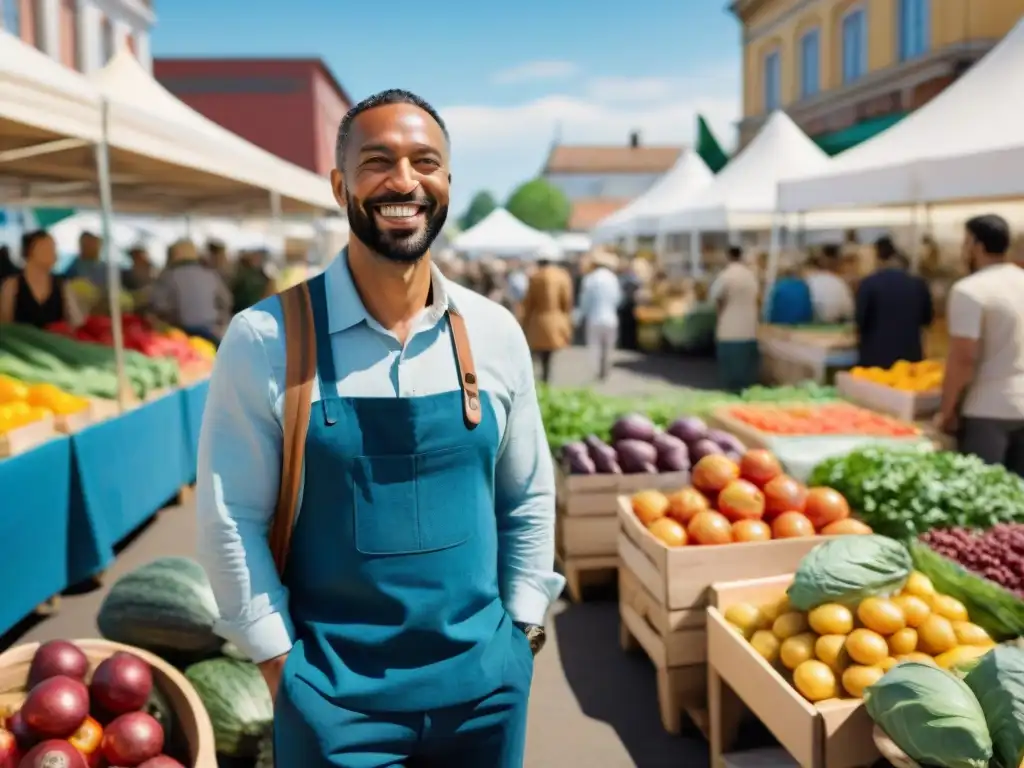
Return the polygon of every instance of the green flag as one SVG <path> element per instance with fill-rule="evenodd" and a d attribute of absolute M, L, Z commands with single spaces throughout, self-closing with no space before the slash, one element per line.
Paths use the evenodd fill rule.
<path fill-rule="evenodd" d="M 34 219 L 36 227 L 42 229 L 48 229 L 61 221 L 72 216 L 76 213 L 76 209 L 66 208 L 34 208 L 31 212 Z"/>
<path fill-rule="evenodd" d="M 696 152 L 704 161 L 713 173 L 717 173 L 727 164 L 729 159 L 715 137 L 703 116 L 698 115 L 698 124 L 696 148 Z"/>

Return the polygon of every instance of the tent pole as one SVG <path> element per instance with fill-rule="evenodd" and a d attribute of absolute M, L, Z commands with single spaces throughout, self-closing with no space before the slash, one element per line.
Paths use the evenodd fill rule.
<path fill-rule="evenodd" d="M 102 103 L 102 132 L 100 142 L 95 145 L 95 153 L 101 210 L 102 258 L 106 260 L 107 274 L 107 289 L 118 384 L 118 404 L 121 411 L 125 411 L 130 392 L 125 363 L 125 353 L 120 299 L 121 289 L 121 275 L 112 247 L 112 194 L 109 163 L 109 150 L 107 142 L 109 103 L 104 99 Z"/>
<path fill-rule="evenodd" d="M 689 251 L 690 271 L 691 277 L 697 277 L 701 271 L 701 255 L 700 251 L 701 241 L 701 236 L 700 231 L 696 228 L 691 228 L 689 239 Z"/>
<path fill-rule="evenodd" d="M 780 214 L 776 210 L 772 216 L 768 259 L 766 270 L 762 309 L 764 315 L 763 319 L 767 322 L 770 309 L 769 296 L 777 278 L 781 247 L 781 237 Z"/>

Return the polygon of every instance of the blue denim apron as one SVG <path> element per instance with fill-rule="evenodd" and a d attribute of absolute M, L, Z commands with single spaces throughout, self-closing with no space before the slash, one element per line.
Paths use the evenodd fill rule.
<path fill-rule="evenodd" d="M 415 398 L 340 398 L 329 332 L 324 279 L 321 275 L 310 282 L 317 351 L 317 379 L 321 400 L 313 403 L 305 449 L 304 489 L 284 577 L 298 639 L 286 661 L 275 707 L 275 754 L 278 768 L 378 768 L 403 765 L 415 756 L 417 765 L 520 768 L 533 658 L 528 643 L 505 611 L 499 591 L 497 532 L 493 480 L 500 433 L 488 394 L 481 392 L 479 425 L 464 420 L 463 389 Z M 452 334 L 449 317 L 429 333 Z"/>

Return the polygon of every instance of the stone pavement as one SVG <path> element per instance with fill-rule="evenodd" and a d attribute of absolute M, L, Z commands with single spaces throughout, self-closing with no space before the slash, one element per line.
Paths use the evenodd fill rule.
<path fill-rule="evenodd" d="M 551 609 L 548 646 L 537 659 L 531 701 L 526 768 L 668 768 L 703 768 L 708 765 L 706 744 L 698 737 L 669 737 L 662 729 L 657 709 L 653 668 L 645 657 L 624 654 L 619 648 L 617 606 L 611 593 L 605 599 L 578 605 L 560 599 Z M 617 354 L 615 371 L 597 389 L 616 394 L 642 394 L 685 382 L 695 386 L 713 385 L 713 366 L 708 361 L 666 357 L 650 357 L 622 352 Z M 167 509 L 126 544 L 106 577 L 107 585 L 120 575 L 158 557 L 194 553 L 195 526 L 193 509 L 183 507 Z M 105 593 L 102 588 L 63 599 L 60 613 L 35 624 L 24 624 L 0 640 L 0 648 L 20 642 L 98 636 L 94 618 Z M 557 355 L 554 365 L 554 383 L 569 386 L 591 386 L 593 364 L 585 350 L 574 348 Z"/>

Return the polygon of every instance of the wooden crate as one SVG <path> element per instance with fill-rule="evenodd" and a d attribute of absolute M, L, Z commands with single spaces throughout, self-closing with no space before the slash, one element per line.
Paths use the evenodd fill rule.
<path fill-rule="evenodd" d="M 559 511 L 568 516 L 615 516 L 618 495 L 632 493 L 646 489 L 673 490 L 689 485 L 689 472 L 679 472 L 652 474 L 606 475 L 571 475 L 559 460 L 555 457 L 556 487 L 556 498 Z M 614 555 L 614 544 L 608 551 Z"/>
<path fill-rule="evenodd" d="M 840 372 L 836 377 L 836 386 L 840 395 L 853 402 L 876 411 L 910 422 L 916 421 L 933 415 L 938 412 L 941 404 L 941 390 L 919 393 L 902 391 L 873 382 L 857 378 L 846 372 Z"/>
<path fill-rule="evenodd" d="M 619 497 L 619 516 L 621 528 L 618 540 L 619 556 L 622 566 L 628 567 L 656 601 L 668 611 L 699 610 L 708 605 L 711 585 L 720 582 L 792 573 L 806 554 L 816 545 L 832 538 L 823 536 L 709 546 L 668 547 L 650 533 L 634 515 L 628 497 Z"/>
<path fill-rule="evenodd" d="M 55 427 L 57 431 L 63 434 L 75 434 L 90 425 L 94 422 L 94 405 L 91 402 L 82 410 L 72 414 L 55 415 Z"/>
<path fill-rule="evenodd" d="M 669 733 L 678 734 L 682 731 L 684 714 L 706 735 L 707 715 L 706 656 L 706 633 L 704 627 L 704 610 L 668 611 L 655 600 L 629 568 L 624 564 L 618 569 L 619 585 L 620 641 L 624 652 L 642 648 L 655 667 L 659 709 L 663 726 Z"/>
<path fill-rule="evenodd" d="M 55 423 L 51 416 L 8 431 L 0 435 L 0 458 L 15 456 L 35 448 L 56 436 Z"/>
<path fill-rule="evenodd" d="M 614 583 L 619 564 L 618 556 L 568 556 L 564 554 L 560 547 L 556 547 L 556 566 L 566 578 L 566 588 L 572 601 L 577 603 L 582 602 L 590 587 L 607 586 Z"/>
<path fill-rule="evenodd" d="M 104 660 L 119 651 L 132 653 L 147 662 L 152 668 L 154 683 L 165 696 L 175 715 L 175 726 L 183 735 L 187 744 L 187 755 L 182 755 L 190 768 L 217 768 L 214 733 L 209 716 L 196 691 L 183 674 L 157 656 L 140 649 L 100 639 L 72 640 L 86 655 L 90 663 L 90 673 Z M 30 643 L 14 647 L 0 654 L 0 709 L 13 711 L 21 707 L 25 697 L 25 687 L 31 661 L 40 644 Z"/>
<path fill-rule="evenodd" d="M 752 649 L 748 642 L 730 628 L 723 616 L 725 609 L 738 602 L 761 604 L 780 597 L 792 581 L 791 574 L 714 584 L 711 591 L 711 605 L 707 610 L 708 686 L 711 768 L 724 768 L 728 763 L 726 753 L 734 747 L 740 720 L 747 709 L 764 724 L 801 768 L 865 768 L 874 764 L 881 756 L 872 737 L 873 725 L 860 699 L 833 700 L 812 704 L 799 694 L 781 674 Z"/>

